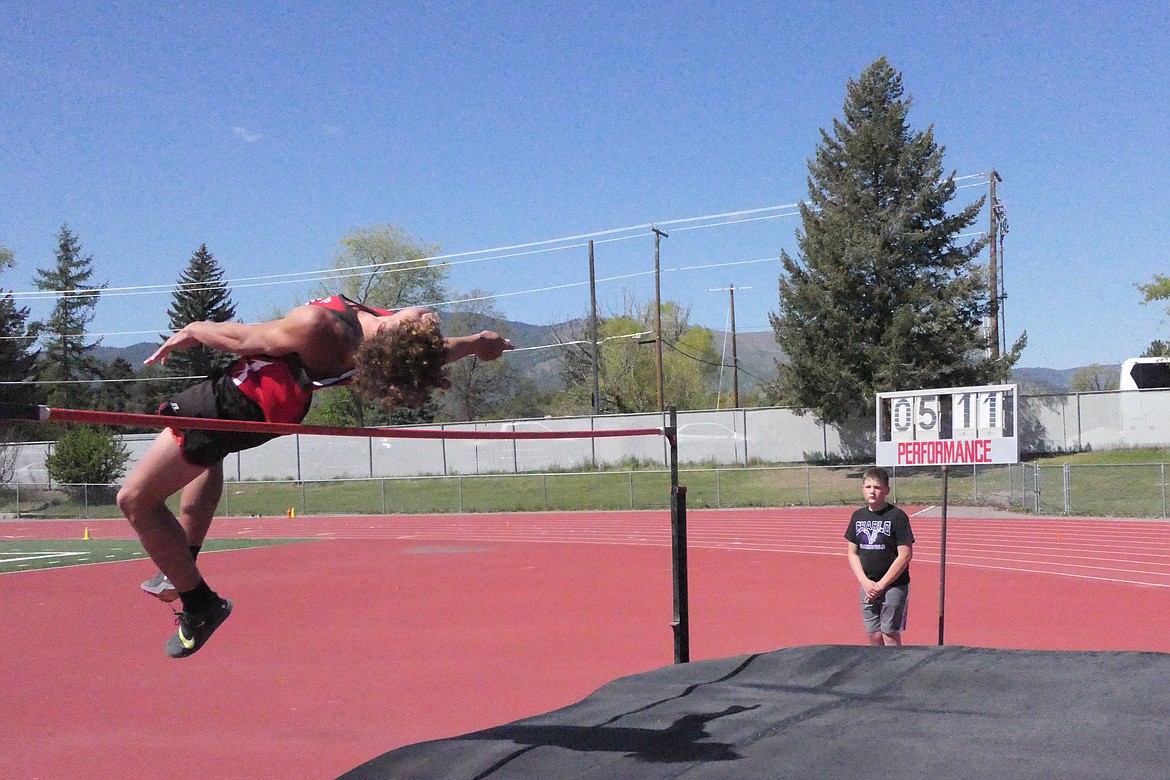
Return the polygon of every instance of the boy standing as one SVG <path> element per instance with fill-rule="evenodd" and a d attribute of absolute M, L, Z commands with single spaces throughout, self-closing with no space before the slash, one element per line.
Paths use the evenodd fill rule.
<path fill-rule="evenodd" d="M 860 585 L 862 616 L 869 643 L 878 646 L 901 646 L 901 633 L 906 627 L 910 575 L 909 570 L 914 539 L 908 516 L 904 511 L 885 500 L 890 492 L 888 471 L 879 467 L 871 467 L 863 473 L 862 495 L 866 505 L 853 513 L 845 534 L 848 544 L 848 557 L 851 568 Z"/>

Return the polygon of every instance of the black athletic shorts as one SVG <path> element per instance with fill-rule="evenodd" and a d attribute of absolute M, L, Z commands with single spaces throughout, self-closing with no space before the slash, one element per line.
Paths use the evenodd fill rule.
<path fill-rule="evenodd" d="M 179 393 L 159 407 L 159 415 L 252 421 L 265 421 L 265 415 L 258 403 L 244 394 L 234 383 L 229 373 L 225 371 Z M 173 430 L 178 437 L 183 458 L 193 465 L 210 466 L 224 459 L 228 454 L 256 447 L 275 438 L 279 434 L 200 430 Z"/>

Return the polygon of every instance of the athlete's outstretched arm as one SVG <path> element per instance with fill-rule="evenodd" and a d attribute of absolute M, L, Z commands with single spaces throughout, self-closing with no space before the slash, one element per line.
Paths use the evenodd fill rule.
<path fill-rule="evenodd" d="M 460 337 L 449 337 L 444 339 L 447 350 L 447 357 L 446 362 L 450 363 L 473 355 L 482 360 L 489 361 L 497 359 L 506 351 L 515 348 L 510 340 L 503 337 L 493 331 L 484 330 L 479 333 Z"/>
<path fill-rule="evenodd" d="M 175 333 L 143 362 L 147 365 L 165 361 L 170 352 L 202 345 L 218 351 L 246 356 L 263 354 L 277 356 L 310 349 L 314 338 L 320 335 L 328 320 L 312 307 L 300 306 L 281 319 L 255 324 L 203 321 L 190 323 Z"/>

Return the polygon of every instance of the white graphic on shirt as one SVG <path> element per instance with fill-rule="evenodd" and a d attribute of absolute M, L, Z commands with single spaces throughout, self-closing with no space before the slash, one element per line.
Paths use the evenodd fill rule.
<path fill-rule="evenodd" d="M 867 542 L 866 549 L 871 549 L 875 546 L 880 548 L 885 545 L 877 545 L 877 539 L 881 536 L 891 537 L 892 527 L 891 521 L 887 520 L 858 520 L 855 524 L 855 532 L 857 536 L 865 538 Z"/>

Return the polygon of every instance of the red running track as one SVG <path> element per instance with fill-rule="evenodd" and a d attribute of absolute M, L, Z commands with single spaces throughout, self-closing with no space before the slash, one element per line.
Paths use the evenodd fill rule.
<path fill-rule="evenodd" d="M 670 664 L 672 656 L 669 518 L 665 512 L 632 513 L 382 517 L 244 518 L 218 520 L 212 531 L 219 537 L 306 537 L 318 542 L 207 554 L 199 560 L 210 583 L 235 601 L 237 609 L 203 651 L 181 662 L 165 658 L 161 646 L 173 628 L 169 610 L 137 591 L 137 582 L 152 573 L 146 561 L 0 575 L 0 684 L 5 692 L 0 728 L 4 776 L 18 778 L 212 776 L 226 778 L 330 778 L 397 746 L 481 729 L 571 704 L 616 678 Z M 1170 579 L 1170 524 L 1154 521 L 952 517 L 948 521 L 946 643 L 1028 649 L 1140 650 L 1170 652 L 1163 616 Z M 810 644 L 858 642 L 861 632 L 842 536 L 850 508 L 838 509 L 703 511 L 689 512 L 691 653 L 696 660 Z M 935 644 L 938 635 L 939 519 L 918 515 L 909 644 Z M 124 521 L 19 522 L 0 522 L 0 538 L 98 538 L 130 538 Z"/>

